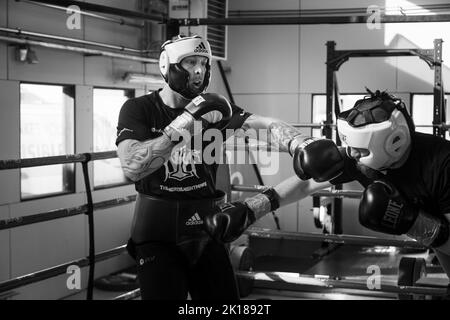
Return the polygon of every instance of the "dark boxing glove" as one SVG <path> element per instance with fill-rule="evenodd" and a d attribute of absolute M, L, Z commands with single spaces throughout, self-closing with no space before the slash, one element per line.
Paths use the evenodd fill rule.
<path fill-rule="evenodd" d="M 448 221 L 443 217 L 433 216 L 416 207 L 403 198 L 393 184 L 383 180 L 376 181 L 365 190 L 359 207 L 359 220 L 362 225 L 372 230 L 397 235 L 404 234 L 416 240 L 425 246 L 438 247 L 447 242 L 450 234 Z"/>
<path fill-rule="evenodd" d="M 308 138 L 301 144 L 297 144 L 293 152 L 294 165 L 294 169 L 298 177 L 303 180 L 311 178 L 318 182 L 328 181 L 334 185 L 350 182 L 356 180 L 365 188 L 376 179 L 380 179 L 384 177 L 382 173 L 367 167 L 360 166 L 355 159 L 349 156 L 344 147 L 337 146 L 333 141 L 324 139 Z"/>
<path fill-rule="evenodd" d="M 298 145 L 293 153 L 293 164 L 295 172 L 300 179 L 305 180 L 312 178 L 318 182 L 328 181 L 338 177 L 343 171 L 345 165 L 343 156 L 336 145 L 332 140 L 324 139 L 308 138 L 302 144 Z"/>
<path fill-rule="evenodd" d="M 375 231 L 396 235 L 405 234 L 410 230 L 419 214 L 419 209 L 412 205 L 405 199 L 401 195 L 394 185 L 386 181 L 380 180 L 369 185 L 364 192 L 359 207 L 359 222 L 365 227 Z"/>
<path fill-rule="evenodd" d="M 201 117 L 210 123 L 222 123 L 231 119 L 232 113 L 232 109 L 230 104 L 226 98 L 218 94 L 210 93 L 203 93 L 194 98 L 191 102 L 186 105 L 184 112 L 169 124 L 164 130 L 164 131 L 170 138 L 175 131 L 179 134 L 184 130 L 191 132 L 195 120 L 199 120 Z"/>
<path fill-rule="evenodd" d="M 348 155 L 346 148 L 342 147 L 338 147 L 339 151 L 341 154 L 344 164 L 341 173 L 335 178 L 330 180 L 329 182 L 334 185 L 346 183 L 356 180 L 365 188 L 367 187 L 376 180 L 384 179 L 384 174 L 378 171 L 368 167 L 358 164 L 356 160 Z"/>
<path fill-rule="evenodd" d="M 231 242 L 235 240 L 246 230 L 248 226 L 255 222 L 255 215 L 251 209 L 243 202 L 233 202 L 231 203 L 226 203 L 216 207 L 214 213 L 206 216 L 204 219 L 205 223 L 204 225 L 207 233 L 218 242 L 225 243 Z"/>

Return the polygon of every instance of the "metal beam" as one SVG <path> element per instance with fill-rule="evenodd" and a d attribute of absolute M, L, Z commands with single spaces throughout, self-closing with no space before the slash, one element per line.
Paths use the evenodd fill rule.
<path fill-rule="evenodd" d="M 122 18 L 118 19 L 108 17 L 92 13 L 85 12 L 80 10 L 80 14 L 86 16 L 87 16 L 101 20 L 107 21 L 123 25 L 139 28 L 143 28 L 145 24 L 141 23 L 139 24 L 126 21 Z M 62 11 L 67 11 L 67 8 L 62 6 L 54 5 L 27 0 L 17 0 L 15 1 L 19 1 L 35 5 Z"/>
<path fill-rule="evenodd" d="M 25 37 L 29 40 L 28 36 L 36 38 L 39 40 L 48 39 L 60 41 L 86 45 L 100 47 L 109 49 L 118 50 L 124 52 L 130 52 L 143 54 L 148 52 L 147 51 L 126 47 L 97 42 L 74 38 L 60 36 L 58 35 L 47 34 L 24 30 L 19 28 L 8 28 L 0 27 L 0 32 L 3 32 L 13 34 L 17 37 Z"/>
<path fill-rule="evenodd" d="M 434 99 L 433 114 L 433 125 L 443 124 L 446 118 L 444 105 L 445 97 L 442 74 L 442 47 L 443 39 L 434 39 L 434 66 L 435 70 L 434 75 L 434 82 L 433 95 Z M 440 137 L 445 138 L 445 129 L 437 127 L 433 127 L 433 134 Z"/>
<path fill-rule="evenodd" d="M 168 19 L 166 23 L 175 25 L 184 26 L 213 25 L 299 25 L 322 24 L 342 24 L 367 23 L 368 15 L 359 15 L 357 16 L 324 16 L 306 17 L 302 16 L 292 17 L 262 17 L 234 18 L 216 18 L 212 19 L 208 18 L 172 19 Z M 450 14 L 439 14 L 437 15 L 413 15 L 409 16 L 399 15 L 380 15 L 380 23 L 404 23 L 427 22 L 450 22 Z"/>
<path fill-rule="evenodd" d="M 91 49 L 75 46 L 66 45 L 54 43 L 24 39 L 16 38 L 14 37 L 0 36 L 0 40 L 8 43 L 25 44 L 47 48 L 68 51 L 81 53 L 87 56 L 102 56 L 115 58 L 119 59 L 136 61 L 144 63 L 158 63 L 158 59 L 148 58 L 138 56 L 123 54 L 107 51 L 101 50 Z"/>
<path fill-rule="evenodd" d="M 114 15 L 123 17 L 132 18 L 155 22 L 164 23 L 165 18 L 161 15 L 157 15 L 147 14 L 135 11 L 128 10 L 122 9 L 101 5 L 86 2 L 66 0 L 34 0 L 32 1 L 37 2 L 55 5 L 68 7 L 74 5 L 78 6 L 82 10 Z"/>

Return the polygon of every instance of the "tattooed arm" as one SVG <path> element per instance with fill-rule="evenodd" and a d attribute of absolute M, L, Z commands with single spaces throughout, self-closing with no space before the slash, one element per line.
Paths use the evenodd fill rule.
<path fill-rule="evenodd" d="M 302 134 L 300 130 L 280 120 L 273 118 L 260 116 L 253 114 L 247 118 L 242 127 L 246 133 L 252 136 L 251 133 L 254 132 L 259 140 L 265 140 L 270 146 L 272 150 L 282 152 L 290 152 L 292 155 L 292 150 L 294 150 L 296 145 L 311 137 Z M 290 143 L 292 141 L 296 141 L 295 145 Z"/>
<path fill-rule="evenodd" d="M 170 156 L 174 145 L 169 137 L 165 134 L 157 138 L 145 141 L 141 141 L 130 139 L 125 140 L 119 143 L 117 152 L 124 174 L 130 179 L 135 182 L 150 174 L 160 168 Z"/>
<path fill-rule="evenodd" d="M 237 239 L 252 224 L 270 212 L 275 210 L 279 207 L 303 198 L 313 192 L 329 185 L 326 183 L 318 183 L 310 181 L 303 181 L 295 177 L 293 177 L 276 186 L 275 188 L 269 188 L 258 194 L 250 198 L 245 199 L 243 202 L 239 201 L 221 205 L 214 209 L 211 214 L 205 217 L 205 227 L 208 234 L 213 238 L 220 242 L 228 243 Z"/>
<path fill-rule="evenodd" d="M 313 180 L 300 180 L 297 176 L 293 176 L 277 184 L 274 188 L 277 199 L 280 207 L 282 207 L 289 204 L 303 199 L 315 192 L 331 186 L 330 182 L 324 182 L 320 183 Z M 260 193 L 252 197 L 248 198 L 244 201 L 255 214 L 256 220 L 257 220 L 272 211 L 269 199 L 264 194 Z"/>
<path fill-rule="evenodd" d="M 288 152 L 292 154 L 296 147 L 304 141 L 311 138 L 303 133 L 298 129 L 278 119 L 253 114 L 247 118 L 242 127 L 247 135 L 251 137 L 255 134 L 258 140 L 265 140 L 270 146 L 272 150 L 282 152 Z M 274 187 L 275 193 L 280 207 L 300 200 L 308 196 L 317 191 L 332 186 L 329 182 L 319 183 L 311 179 L 306 181 L 300 180 L 296 175 L 281 182 Z M 260 193 L 244 201 L 255 213 L 257 219 L 272 211 L 270 201 L 264 194 Z"/>

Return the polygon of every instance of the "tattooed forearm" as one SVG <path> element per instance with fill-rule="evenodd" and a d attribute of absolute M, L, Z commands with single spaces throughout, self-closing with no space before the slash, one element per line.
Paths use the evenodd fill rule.
<path fill-rule="evenodd" d="M 241 127 L 250 138 L 254 134 L 258 140 L 265 140 L 273 151 L 286 152 L 293 152 L 289 145 L 298 145 L 308 138 L 307 136 L 302 134 L 298 129 L 286 123 L 274 118 L 266 117 L 255 115 L 250 115 Z"/>
<path fill-rule="evenodd" d="M 133 181 L 137 181 L 150 174 L 160 168 L 170 156 L 173 146 L 174 146 L 172 142 L 166 135 L 163 135 L 155 139 L 144 141 L 139 141 L 130 139 L 121 142 L 118 147 L 117 153 L 119 157 L 124 174 Z"/>
<path fill-rule="evenodd" d="M 289 142 L 295 137 L 303 135 L 299 130 L 283 122 L 274 122 L 269 125 L 269 130 L 270 136 L 269 136 L 271 147 L 281 152 L 289 152 Z"/>

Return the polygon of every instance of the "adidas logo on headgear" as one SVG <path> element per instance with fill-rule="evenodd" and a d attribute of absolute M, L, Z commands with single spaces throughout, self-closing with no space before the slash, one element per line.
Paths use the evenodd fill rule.
<path fill-rule="evenodd" d="M 186 225 L 188 226 L 195 225 L 199 225 L 203 224 L 203 221 L 198 214 L 199 213 L 195 213 L 192 217 L 187 220 Z"/>
<path fill-rule="evenodd" d="M 194 50 L 194 53 L 204 53 L 208 54 L 208 51 L 206 47 L 202 41 Z"/>

